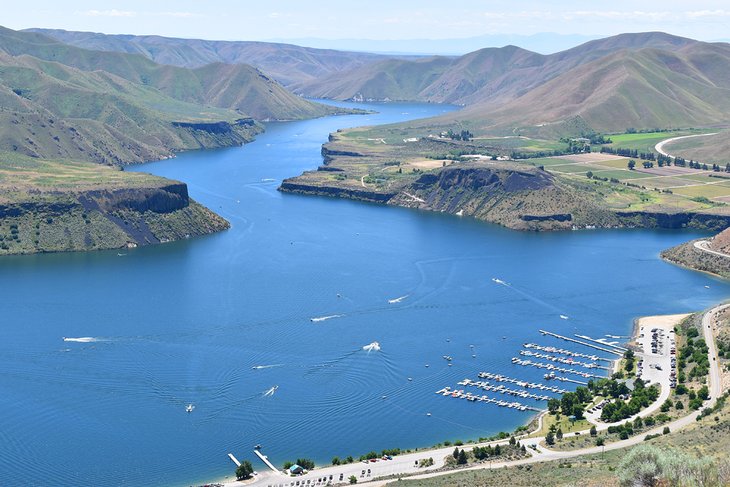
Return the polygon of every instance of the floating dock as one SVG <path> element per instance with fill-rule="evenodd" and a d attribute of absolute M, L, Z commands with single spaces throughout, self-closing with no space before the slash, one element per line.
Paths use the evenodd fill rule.
<path fill-rule="evenodd" d="M 533 357 L 547 360 L 568 365 L 572 365 L 579 366 L 584 368 L 593 369 L 598 369 L 609 370 L 609 368 L 598 364 L 593 362 L 581 362 L 570 358 L 556 357 L 551 355 L 525 350 L 520 351 L 520 355 Z"/>
<path fill-rule="evenodd" d="M 543 330 L 539 330 L 540 333 L 544 335 L 550 336 L 571 342 L 606 352 L 615 354 L 621 356 L 623 355 L 623 353 L 614 349 L 610 349 L 589 343 L 584 342 L 568 337 L 557 334 L 547 331 Z"/>
<path fill-rule="evenodd" d="M 517 397 L 533 399 L 539 401 L 546 401 L 552 398 L 546 395 L 540 395 L 529 392 L 526 390 L 522 390 L 510 389 L 501 384 L 496 386 L 484 381 L 473 381 L 469 379 L 465 379 L 457 384 L 461 386 L 469 386 L 479 388 L 486 391 L 495 392 L 516 396 Z"/>
<path fill-rule="evenodd" d="M 496 405 L 502 407 L 506 407 L 523 411 L 533 411 L 538 412 L 542 410 L 540 409 L 525 405 L 515 401 L 513 402 L 504 401 L 491 398 L 485 395 L 478 396 L 462 390 L 453 390 L 449 387 L 445 387 L 435 393 L 447 397 L 465 399 L 471 402 L 484 402 Z"/>
<path fill-rule="evenodd" d="M 241 464 L 237 458 L 231 453 L 228 453 L 228 456 L 238 468 Z"/>
<path fill-rule="evenodd" d="M 544 384 L 528 382 L 526 381 L 488 372 L 481 372 L 477 375 L 481 378 L 492 380 L 499 382 L 505 382 L 515 384 L 521 387 L 542 390 L 562 394 L 568 392 L 567 390 L 553 386 L 544 385 Z"/>
<path fill-rule="evenodd" d="M 533 343 L 524 343 L 523 346 L 525 348 L 538 350 L 544 352 L 563 355 L 589 359 L 595 362 L 600 361 L 612 362 L 614 359 L 603 358 L 596 355 L 591 355 L 573 351 L 556 347 L 550 346 L 543 346 Z"/>
<path fill-rule="evenodd" d="M 552 371 L 568 374 L 578 375 L 585 378 L 604 378 L 594 374 L 573 369 L 566 368 L 557 366 L 550 364 L 538 362 L 534 362 L 530 360 L 523 360 L 516 357 L 512 357 L 512 363 L 517 365 L 526 366 L 530 366 L 542 369 L 546 369 Z"/>
<path fill-rule="evenodd" d="M 575 334 L 574 336 L 591 342 L 596 343 L 617 349 L 625 353 L 628 349 L 627 348 L 616 345 L 609 343 L 606 342 L 605 339 L 594 339 L 588 336 L 584 335 Z"/>

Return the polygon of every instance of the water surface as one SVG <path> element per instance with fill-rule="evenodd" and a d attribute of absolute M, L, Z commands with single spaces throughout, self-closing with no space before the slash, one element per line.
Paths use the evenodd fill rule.
<path fill-rule="evenodd" d="M 0 485 L 185 485 L 233 474 L 228 452 L 255 462 L 251 447 L 259 442 L 275 464 L 304 455 L 322 463 L 336 456 L 359 455 L 373 449 L 426 446 L 445 440 L 474 438 L 512 429 L 527 420 L 531 414 L 435 396 L 434 391 L 485 370 L 538 381 L 541 371 L 510 365 L 524 341 L 565 345 L 538 335 L 541 328 L 568 335 L 577 332 L 595 336 L 629 333 L 633 319 L 640 315 L 685 312 L 703 308 L 728 296 L 730 289 L 724 282 L 661 262 L 659 250 L 700 235 L 693 232 L 643 231 L 592 231 L 539 234 L 514 232 L 470 219 L 343 200 L 278 193 L 280 180 L 321 164 L 320 146 L 336 128 L 424 117 L 450 109 L 435 105 L 363 105 L 381 113 L 268 125 L 267 132 L 246 147 L 181 154 L 177 159 L 144 165 L 136 169 L 185 181 L 193 197 L 232 221 L 231 230 L 207 237 L 135 250 L 0 258 L 0 405 Z M 367 352 L 361 347 L 378 340 L 382 350 Z M 450 368 L 443 355 L 454 357 Z"/>

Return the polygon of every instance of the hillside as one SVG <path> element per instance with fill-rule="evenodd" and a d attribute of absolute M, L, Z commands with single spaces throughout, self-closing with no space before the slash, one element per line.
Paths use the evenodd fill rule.
<path fill-rule="evenodd" d="M 350 52 L 326 49 L 316 49 L 287 44 L 263 42 L 231 41 L 216 41 L 192 39 L 170 38 L 159 36 L 108 35 L 99 33 L 44 29 L 28 29 L 28 31 L 40 33 L 69 45 L 93 50 L 122 52 L 142 55 L 157 63 L 191 68 L 195 68 L 214 63 L 237 64 L 249 64 L 263 71 L 286 86 L 320 78 L 329 74 L 347 71 L 386 58 L 386 56 L 360 52 Z"/>
<path fill-rule="evenodd" d="M 410 100 L 472 105 L 479 102 L 511 100 L 548 81 L 578 66 L 622 50 L 636 50 L 650 47 L 671 50 L 696 43 L 697 41 L 656 32 L 625 34 L 589 42 L 571 49 L 550 55 L 542 55 L 513 46 L 483 49 L 455 58 L 432 58 L 424 60 L 391 60 L 362 66 L 351 71 L 295 85 L 293 89 L 308 96 L 348 99 L 362 95 L 364 98 Z"/>
<path fill-rule="evenodd" d="M 64 44 L 37 33 L 14 31 L 0 27 L 0 50 L 12 56 L 28 55 L 43 60 L 57 62 L 84 71 L 102 70 L 134 83 L 152 87 L 173 98 L 187 102 L 235 110 L 246 116 L 261 120 L 283 120 L 313 118 L 338 113 L 338 109 L 310 102 L 292 94 L 276 82 L 257 69 L 245 64 L 231 66 L 220 63 L 211 64 L 195 69 L 189 69 L 155 63 L 142 55 L 88 50 Z M 220 96 L 219 92 L 221 80 L 227 81 L 227 96 Z"/>

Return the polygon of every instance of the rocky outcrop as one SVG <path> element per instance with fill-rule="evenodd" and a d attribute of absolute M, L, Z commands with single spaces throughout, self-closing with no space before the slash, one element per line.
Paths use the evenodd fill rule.
<path fill-rule="evenodd" d="M 144 188 L 129 188 L 109 190 L 96 190 L 86 191 L 78 195 L 79 201 L 85 209 L 107 212 L 124 209 L 142 212 L 151 211 L 157 213 L 168 213 L 185 208 L 189 203 L 187 187 L 184 183 L 175 183 L 164 186 Z"/>
<path fill-rule="evenodd" d="M 354 157 L 363 157 L 363 154 L 353 151 L 338 150 L 329 148 L 325 145 L 323 145 L 321 151 L 321 156 L 322 154 L 324 164 L 326 165 L 331 162 L 334 158 L 339 156 Z"/>
<path fill-rule="evenodd" d="M 726 278 L 730 278 L 730 258 L 725 257 L 707 252 L 697 248 L 694 245 L 697 240 L 688 242 L 661 252 L 661 257 L 665 260 L 674 264 L 695 270 L 714 274 Z"/>
<path fill-rule="evenodd" d="M 280 191 L 293 193 L 319 195 L 352 199 L 378 203 L 388 203 L 395 195 L 395 193 L 372 191 L 365 188 L 322 186 L 313 185 L 295 182 L 296 178 L 292 178 L 283 181 L 279 189 Z"/>

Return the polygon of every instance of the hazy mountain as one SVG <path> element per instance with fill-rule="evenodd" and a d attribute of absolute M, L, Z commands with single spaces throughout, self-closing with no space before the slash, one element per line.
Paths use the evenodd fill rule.
<path fill-rule="evenodd" d="M 504 101 L 514 98 L 577 66 L 624 49 L 633 50 L 650 47 L 664 49 L 675 49 L 698 41 L 659 33 L 641 33 L 637 34 L 627 34 L 591 41 L 571 49 L 546 56 L 514 46 L 482 49 L 457 58 L 431 58 L 419 60 L 390 60 L 378 62 L 314 81 L 293 85 L 292 89 L 307 96 L 346 99 L 356 98 L 424 101 L 461 104 L 472 104 L 494 99 Z"/>
<path fill-rule="evenodd" d="M 28 29 L 28 31 L 41 33 L 67 44 L 88 49 L 140 54 L 158 63 L 193 68 L 212 63 L 249 64 L 258 68 L 285 85 L 315 79 L 329 74 L 347 70 L 385 58 L 385 56 L 358 52 L 347 52 L 339 50 L 307 48 L 289 44 L 243 41 L 217 41 L 171 38 L 156 36 L 110 35 L 97 33 L 44 29 Z"/>
<path fill-rule="evenodd" d="M 173 98 L 189 102 L 237 110 L 246 115 L 262 120 L 274 119 L 279 120 L 310 118 L 334 113 L 337 109 L 327 106 L 313 103 L 293 95 L 279 84 L 255 68 L 245 64 L 227 65 L 220 63 L 206 65 L 196 69 L 189 69 L 168 65 L 158 64 L 141 55 L 115 52 L 96 51 L 67 45 L 39 33 L 21 32 L 0 28 L 0 49 L 14 56 L 26 54 L 49 61 L 55 61 L 85 71 L 103 70 L 133 82 L 156 88 Z"/>
<path fill-rule="evenodd" d="M 509 45 L 517 45 L 523 48 L 544 54 L 548 54 L 568 49 L 590 40 L 599 37 L 574 34 L 539 33 L 531 35 L 505 34 L 495 34 L 463 38 L 443 39 L 416 39 L 394 40 L 356 39 L 328 39 L 310 38 L 288 39 L 272 39 L 271 42 L 278 42 L 325 49 L 337 49 L 363 52 L 380 53 L 388 55 L 432 55 L 457 56 L 488 47 L 501 47 Z"/>

